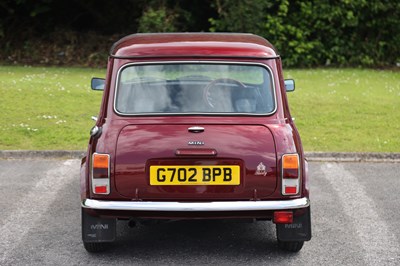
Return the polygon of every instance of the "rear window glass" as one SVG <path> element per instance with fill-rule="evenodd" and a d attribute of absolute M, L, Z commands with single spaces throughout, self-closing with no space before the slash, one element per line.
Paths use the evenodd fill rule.
<path fill-rule="evenodd" d="M 215 63 L 171 63 L 167 64 L 131 65 L 123 68 L 119 75 L 115 100 L 115 109 L 117 113 L 127 115 L 160 113 L 165 114 L 189 114 L 193 113 L 210 114 L 269 114 L 275 111 L 275 101 L 272 78 L 268 69 L 259 65 Z"/>

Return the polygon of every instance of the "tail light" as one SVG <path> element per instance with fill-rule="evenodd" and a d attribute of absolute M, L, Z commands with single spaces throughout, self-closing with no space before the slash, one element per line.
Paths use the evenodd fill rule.
<path fill-rule="evenodd" d="M 108 154 L 104 154 L 94 153 L 92 159 L 92 190 L 94 194 L 104 194 L 106 195 L 110 193 L 110 157 Z"/>
<path fill-rule="evenodd" d="M 299 155 L 297 154 L 286 154 L 282 156 L 282 194 L 285 195 L 296 195 L 299 193 L 300 187 L 300 174 L 299 159 Z"/>

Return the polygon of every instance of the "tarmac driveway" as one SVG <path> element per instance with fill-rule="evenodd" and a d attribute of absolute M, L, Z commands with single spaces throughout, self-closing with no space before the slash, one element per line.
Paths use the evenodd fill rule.
<path fill-rule="evenodd" d="M 231 221 L 179 221 L 149 226 L 140 225 L 132 229 L 128 227 L 126 222 L 118 222 L 118 240 L 107 253 L 93 255 L 86 252 L 81 243 L 80 219 L 79 178 L 79 159 L 64 160 L 46 159 L 36 160 L 28 159 L 4 160 L 0 161 L 0 191 L 1 195 L 0 238 L 0 265 L 169 265 L 343 265 L 400 265 L 400 214 L 399 210 L 400 196 L 400 163 L 360 163 L 310 162 L 313 237 L 298 254 L 291 254 L 279 250 L 276 243 L 274 225 L 269 222 L 242 223 Z"/>

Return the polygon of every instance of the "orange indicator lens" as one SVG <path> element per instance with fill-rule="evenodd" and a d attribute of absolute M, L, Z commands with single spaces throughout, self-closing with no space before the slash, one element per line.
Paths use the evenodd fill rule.
<path fill-rule="evenodd" d="M 94 154 L 93 157 L 93 168 L 109 168 L 109 155 L 107 154 Z"/>
<path fill-rule="evenodd" d="M 299 165 L 299 159 L 297 154 L 285 154 L 282 159 L 283 159 L 283 168 L 286 169 L 298 169 Z"/>

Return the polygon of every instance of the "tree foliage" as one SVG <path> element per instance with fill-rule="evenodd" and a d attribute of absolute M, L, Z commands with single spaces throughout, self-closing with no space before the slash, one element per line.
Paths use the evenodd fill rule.
<path fill-rule="evenodd" d="M 224 32 L 250 32 L 263 36 L 276 46 L 286 66 L 304 67 L 329 65 L 342 66 L 367 66 L 371 67 L 392 66 L 400 63 L 400 2 L 387 0 L 298 0 L 172 0 L 117 0 L 113 1 L 95 0 L 0 0 L 0 60 L 7 62 L 62 64 L 71 64 L 74 59 L 69 59 L 67 55 L 78 55 L 77 64 L 90 65 L 103 60 L 110 45 L 121 36 L 137 32 L 205 31 Z"/>
<path fill-rule="evenodd" d="M 213 0 L 220 16 L 211 20 L 214 31 L 245 31 L 257 33 L 267 38 L 276 46 L 284 59 L 284 63 L 289 66 L 344 65 L 380 66 L 393 65 L 400 62 L 400 50 L 397 44 L 400 40 L 400 2 L 385 0 L 345 0 L 337 1 L 329 0 L 299 1 L 279 0 L 275 1 L 263 0 L 246 1 L 232 0 Z"/>

